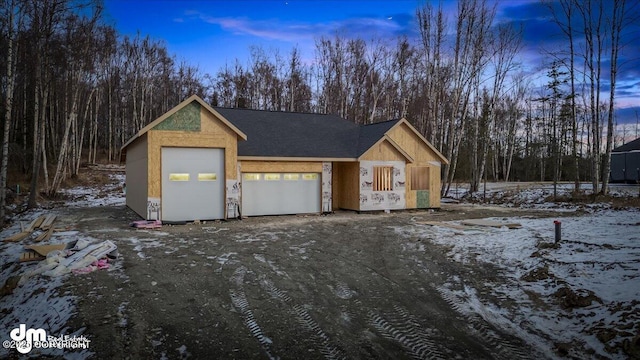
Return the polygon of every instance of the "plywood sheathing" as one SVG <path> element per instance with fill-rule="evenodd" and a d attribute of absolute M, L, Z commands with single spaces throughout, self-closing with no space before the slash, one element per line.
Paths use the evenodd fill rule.
<path fill-rule="evenodd" d="M 407 159 L 391 144 L 387 141 L 382 141 L 370 149 L 364 154 L 358 160 L 373 161 L 406 161 Z"/>
<path fill-rule="evenodd" d="M 263 173 L 267 172 L 272 173 L 281 173 L 288 172 L 295 173 L 297 172 L 322 173 L 322 162 L 308 162 L 286 161 L 252 161 L 242 160 L 241 162 L 242 172 L 249 173 L 255 172 L 258 173 Z"/>
<path fill-rule="evenodd" d="M 411 169 L 416 166 L 427 166 L 430 168 L 429 173 L 429 187 L 430 206 L 436 208 L 441 207 L 440 199 L 441 181 L 441 171 L 440 166 L 435 165 L 442 163 L 445 159 L 431 147 L 405 123 L 401 122 L 390 130 L 387 134 L 390 138 L 410 156 L 414 159 L 413 163 L 407 164 L 406 169 L 406 208 L 416 208 L 417 204 L 416 199 L 416 191 L 412 190 L 411 177 Z"/>
<path fill-rule="evenodd" d="M 334 174 L 340 174 L 333 178 L 333 183 L 334 191 L 333 196 L 334 208 L 344 209 L 360 211 L 360 186 L 359 182 L 360 174 L 360 167 L 358 162 L 336 162 L 333 167 L 334 171 Z"/>
<path fill-rule="evenodd" d="M 201 109 L 201 132 L 185 131 L 154 130 L 148 131 L 148 176 L 149 182 L 148 197 L 161 198 L 161 147 L 186 147 L 209 148 L 220 148 L 224 149 L 225 155 L 225 179 L 236 179 L 237 169 L 237 134 L 203 107 Z"/>

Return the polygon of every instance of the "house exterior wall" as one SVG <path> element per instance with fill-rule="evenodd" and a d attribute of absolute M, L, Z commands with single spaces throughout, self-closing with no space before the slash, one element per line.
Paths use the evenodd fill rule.
<path fill-rule="evenodd" d="M 429 169 L 429 182 L 428 199 L 429 207 L 438 209 L 441 205 L 440 201 L 441 179 L 441 165 L 440 158 L 405 124 L 393 128 L 387 135 L 406 152 L 410 156 L 414 159 L 414 162 L 406 165 L 406 189 L 405 193 L 406 207 L 410 209 L 418 207 L 418 201 L 419 195 L 417 191 L 412 189 L 411 178 L 411 174 L 412 168 L 419 166 L 427 166 Z"/>
<path fill-rule="evenodd" d="M 126 203 L 128 207 L 144 218 L 148 218 L 147 209 L 147 197 L 148 177 L 147 168 L 148 164 L 147 157 L 147 137 L 143 136 L 129 146 L 127 150 L 126 165 Z"/>
<path fill-rule="evenodd" d="M 333 168 L 331 162 L 322 162 L 322 168 L 321 189 L 322 195 L 321 204 L 322 212 L 328 212 L 332 211 L 332 184 L 333 180 L 332 178 Z"/>
<path fill-rule="evenodd" d="M 224 149 L 225 159 L 225 168 L 226 194 L 227 202 L 230 194 L 229 188 L 237 183 L 237 135 L 228 127 L 202 107 L 199 111 L 200 121 L 200 131 L 195 131 L 190 128 L 186 130 L 162 130 L 168 127 L 160 127 L 161 130 L 153 129 L 147 132 L 148 154 L 147 174 L 148 178 L 147 201 L 147 212 L 157 211 L 161 206 L 161 188 L 162 184 L 161 171 L 161 147 L 183 147 L 216 148 Z M 193 127 L 192 121 L 188 123 Z M 164 122 L 157 125 L 163 125 Z"/>
<path fill-rule="evenodd" d="M 382 141 L 377 145 L 370 149 L 364 154 L 359 158 L 360 160 L 371 161 L 378 161 L 382 160 L 387 161 L 406 161 L 405 157 L 400 153 L 387 141 Z"/>
<path fill-rule="evenodd" d="M 334 162 L 333 165 L 332 181 L 333 195 L 333 210 L 342 209 L 360 211 L 360 202 L 359 198 L 360 192 L 359 187 L 360 171 L 358 162 Z"/>
<path fill-rule="evenodd" d="M 405 172 L 405 161 L 360 161 L 359 168 L 359 181 L 360 185 L 359 192 L 359 210 L 381 210 L 406 209 L 405 190 L 406 179 Z M 393 182 L 391 191 L 373 191 L 373 180 L 374 166 L 393 166 Z"/>

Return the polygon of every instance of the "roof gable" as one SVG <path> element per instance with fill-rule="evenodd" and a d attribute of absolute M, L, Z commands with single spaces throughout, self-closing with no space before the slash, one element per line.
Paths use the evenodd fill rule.
<path fill-rule="evenodd" d="M 447 159 L 404 118 L 402 119 L 367 125 L 365 127 L 377 125 L 377 127 L 365 131 L 370 131 L 376 135 L 384 129 L 383 135 L 400 151 L 404 154 L 406 158 L 413 162 L 412 157 L 403 149 L 391 139 L 388 135 L 393 129 L 402 126 L 406 126 L 418 139 L 418 141 L 422 142 L 427 148 L 431 150 L 442 163 L 447 164 L 449 163 Z M 360 157 L 364 154 L 378 142 L 377 140 L 376 143 L 362 151 L 359 155 Z"/>
<path fill-rule="evenodd" d="M 248 137 L 234 125 L 225 118 L 195 94 L 188 98 L 161 116 L 144 127 L 124 144 L 120 150 L 125 150 L 127 146 L 137 139 L 151 130 L 167 130 L 190 131 L 200 131 L 200 111 L 202 107 L 214 115 L 219 120 L 237 134 L 237 136 L 246 141 Z M 194 116 L 197 114 L 197 121 Z"/>
<path fill-rule="evenodd" d="M 396 125 L 399 120 L 395 119 L 396 120 L 391 120 L 372 124 L 362 125 L 359 128 L 357 156 L 358 157 L 362 156 L 366 152 L 375 145 L 379 143 L 387 132 Z"/>

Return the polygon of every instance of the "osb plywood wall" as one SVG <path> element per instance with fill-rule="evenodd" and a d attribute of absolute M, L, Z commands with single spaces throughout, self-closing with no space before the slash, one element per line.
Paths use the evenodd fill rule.
<path fill-rule="evenodd" d="M 383 141 L 372 148 L 360 157 L 360 160 L 373 161 L 404 161 L 405 157 L 395 148 L 387 141 Z"/>
<path fill-rule="evenodd" d="M 405 198 L 407 208 L 416 208 L 418 195 L 416 191 L 412 189 L 412 185 L 410 182 L 410 175 L 413 167 L 418 166 L 429 166 L 429 187 L 428 191 L 429 199 L 429 208 L 440 208 L 441 168 L 440 158 L 411 130 L 404 124 L 392 129 L 388 135 L 396 143 L 410 156 L 413 158 L 414 162 L 407 165 L 407 180 Z"/>
<path fill-rule="evenodd" d="M 359 162 L 335 162 L 333 165 L 333 180 L 334 190 L 332 195 L 334 209 L 360 210 L 359 201 L 360 185 L 359 181 L 360 177 L 359 172 Z"/>
<path fill-rule="evenodd" d="M 428 191 L 429 199 L 429 208 L 439 208 L 441 204 L 440 202 L 441 196 L 440 197 L 441 179 L 441 167 L 439 162 L 432 161 L 422 165 L 412 164 L 407 164 L 406 170 L 407 174 L 406 193 L 406 204 L 407 208 L 419 208 L 418 197 L 426 195 L 422 194 L 418 194 L 414 189 L 414 184 L 411 183 L 411 174 L 414 168 L 418 166 L 427 166 L 429 169 L 429 187 Z"/>
<path fill-rule="evenodd" d="M 305 161 L 301 162 L 293 161 L 268 161 L 242 160 L 241 162 L 242 172 L 249 173 L 255 172 L 258 173 L 282 173 L 289 172 L 293 173 L 298 172 L 306 172 L 321 173 L 323 170 L 323 162 L 311 162 Z"/>

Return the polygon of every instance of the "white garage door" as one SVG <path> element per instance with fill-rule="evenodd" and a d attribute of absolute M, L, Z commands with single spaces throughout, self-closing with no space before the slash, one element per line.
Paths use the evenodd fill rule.
<path fill-rule="evenodd" d="M 321 173 L 242 173 L 242 215 L 246 216 L 315 213 L 321 212 Z"/>
<path fill-rule="evenodd" d="M 220 219 L 224 218 L 224 185 L 225 181 L 224 166 L 224 149 L 192 148 L 162 148 L 161 154 L 162 176 L 162 199 L 161 203 L 162 209 L 161 216 L 163 221 L 183 221 Z"/>

